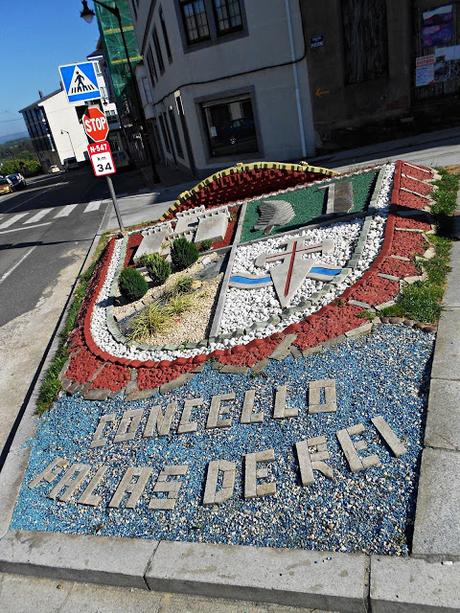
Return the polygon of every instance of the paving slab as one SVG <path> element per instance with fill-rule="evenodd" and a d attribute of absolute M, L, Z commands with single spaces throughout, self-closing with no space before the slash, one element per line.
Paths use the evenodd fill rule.
<path fill-rule="evenodd" d="M 0 572 L 59 578 L 67 580 L 95 583 L 101 583 L 119 586 L 147 589 L 144 574 L 158 542 L 135 539 L 125 539 L 96 536 L 70 535 L 55 533 L 15 531 L 7 533 L 0 541 Z"/>
<path fill-rule="evenodd" d="M 361 554 L 349 554 L 227 545 L 216 545 L 162 541 L 155 552 L 146 575 L 147 585 L 153 590 L 198 594 L 210 597 L 245 599 L 289 605 L 357 613 L 366 610 L 367 592 L 367 557 Z"/>
<path fill-rule="evenodd" d="M 460 563 L 451 563 L 431 562 L 409 558 L 401 558 L 372 556 L 371 561 L 371 581 L 370 589 L 371 609 L 373 613 L 443 613 L 460 611 Z"/>
<path fill-rule="evenodd" d="M 198 596 L 153 592 L 131 588 L 130 589 L 99 585 L 5 574 L 0 576 L 0 600 L 4 613 L 21 613 L 33 611 L 35 613 L 116 613 L 176 613 L 180 612 L 189 613 L 329 613 L 324 611 L 288 607 L 244 601 L 205 598 Z"/>
<path fill-rule="evenodd" d="M 460 380 L 460 344 L 458 341 L 458 333 L 460 329 L 460 309 L 444 310 L 439 323 L 431 376 L 436 379 Z"/>
<path fill-rule="evenodd" d="M 460 559 L 460 524 L 458 517 L 460 506 L 460 454 L 454 451 L 427 448 L 423 451 L 416 510 L 412 552 L 416 556 L 436 556 L 445 559 Z"/>
<path fill-rule="evenodd" d="M 431 379 L 425 434 L 425 446 L 458 451 L 460 450 L 460 381 L 449 381 L 437 379 Z"/>
<path fill-rule="evenodd" d="M 452 241 L 451 256 L 451 265 L 452 269 L 448 276 L 447 287 L 443 300 L 443 304 L 447 307 L 460 307 L 460 241 Z"/>

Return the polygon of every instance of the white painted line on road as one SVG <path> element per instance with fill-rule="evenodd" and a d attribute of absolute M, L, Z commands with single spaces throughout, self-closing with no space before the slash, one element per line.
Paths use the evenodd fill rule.
<path fill-rule="evenodd" d="M 0 231 L 0 235 L 5 234 L 7 234 L 19 231 L 28 230 L 39 227 L 49 225 L 52 223 L 50 222 L 46 222 L 42 223 L 33 225 L 27 225 L 16 228 L 13 229 Z"/>
<path fill-rule="evenodd" d="M 28 250 L 12 268 L 3 275 L 0 279 L 0 284 L 4 282 L 29 255 L 36 249 L 37 245 L 35 245 L 35 246 Z"/>
<path fill-rule="evenodd" d="M 17 204 L 9 209 L 8 211 L 4 211 L 5 213 L 9 213 L 22 206 L 26 203 L 38 197 L 43 195 L 47 192 L 51 190 L 51 189 L 56 186 L 51 186 L 41 191 L 40 191 L 29 198 L 26 199 L 21 201 Z M 17 195 L 17 193 L 14 194 Z"/>
<path fill-rule="evenodd" d="M 49 213 L 53 209 L 49 208 L 48 209 L 44 209 L 39 211 L 34 215 L 30 218 L 23 222 L 25 224 L 35 223 L 37 222 Z"/>
<path fill-rule="evenodd" d="M 17 221 L 23 217 L 28 214 L 28 210 L 27 212 L 24 212 L 16 214 L 8 218 L 7 220 L 0 224 L 0 230 L 4 228 L 6 228 L 12 225 Z"/>
<path fill-rule="evenodd" d="M 98 210 L 103 201 L 99 200 L 98 201 L 94 201 L 90 202 L 89 203 L 86 207 L 84 211 L 84 213 Z"/>
<path fill-rule="evenodd" d="M 69 215 L 78 204 L 71 204 L 64 206 L 64 208 L 59 211 L 54 217 L 56 220 L 56 218 L 65 217 Z"/>

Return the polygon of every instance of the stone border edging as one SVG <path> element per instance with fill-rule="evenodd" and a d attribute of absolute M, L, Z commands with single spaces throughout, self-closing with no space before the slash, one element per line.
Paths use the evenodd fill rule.
<path fill-rule="evenodd" d="M 54 533 L 16 531 L 8 533 L 0 542 L 0 571 L 25 575 L 169 592 L 201 595 L 207 597 L 246 600 L 353 613 L 370 611 L 374 613 L 459 611 L 460 597 L 457 587 L 460 581 L 460 563 L 431 562 L 414 558 L 286 549 L 260 548 L 248 546 L 194 543 L 60 534 Z"/>

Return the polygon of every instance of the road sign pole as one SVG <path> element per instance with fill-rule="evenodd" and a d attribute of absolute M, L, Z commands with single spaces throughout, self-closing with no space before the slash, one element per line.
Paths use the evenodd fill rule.
<path fill-rule="evenodd" d="M 118 206 L 118 202 L 110 175 L 106 175 L 106 178 L 115 211 L 121 232 L 125 231 L 122 220 L 120 211 Z"/>

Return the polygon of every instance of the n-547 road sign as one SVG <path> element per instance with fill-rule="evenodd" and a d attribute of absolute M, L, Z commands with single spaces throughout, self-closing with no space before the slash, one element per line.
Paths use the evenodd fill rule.
<path fill-rule="evenodd" d="M 83 125 L 85 132 L 90 139 L 96 142 L 106 141 L 109 130 L 108 122 L 104 113 L 96 106 L 89 106 L 82 118 Z"/>
<path fill-rule="evenodd" d="M 116 173 L 116 169 L 111 152 L 110 144 L 106 141 L 96 143 L 87 145 L 88 154 L 89 154 L 95 176 L 103 176 Z"/>

